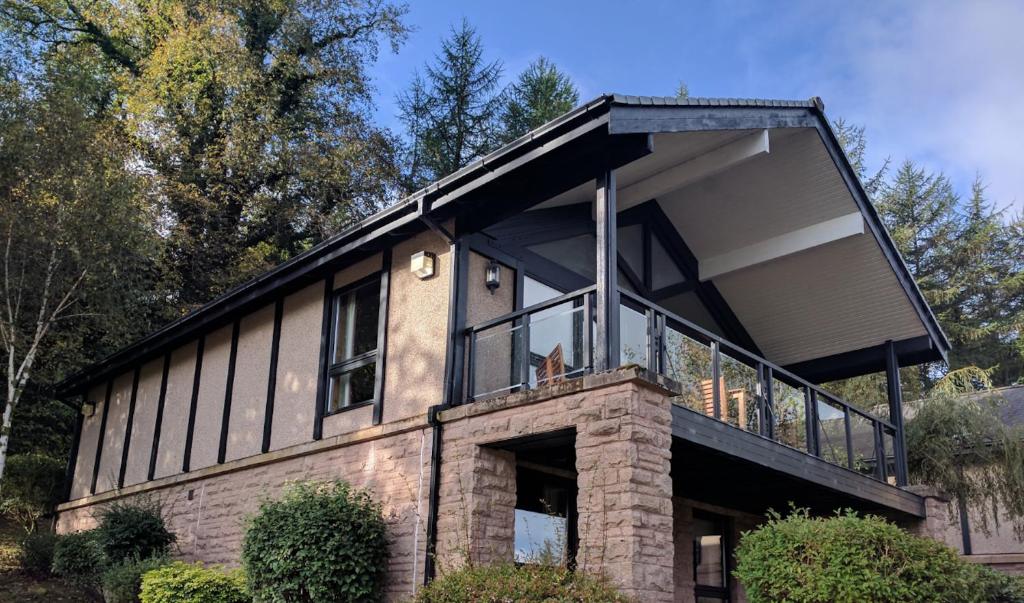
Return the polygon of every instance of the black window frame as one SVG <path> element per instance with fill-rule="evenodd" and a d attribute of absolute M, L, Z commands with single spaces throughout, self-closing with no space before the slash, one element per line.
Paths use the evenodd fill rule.
<path fill-rule="evenodd" d="M 369 406 L 381 406 L 383 395 L 383 381 L 385 366 L 385 349 L 388 301 L 388 288 L 389 274 L 388 270 L 380 270 L 333 291 L 330 298 L 330 323 L 326 345 L 323 351 L 325 369 L 323 379 L 324 394 L 321 404 L 321 416 L 326 417 Z M 334 362 L 337 340 L 337 332 L 342 315 L 341 304 L 345 297 L 357 291 L 375 285 L 378 289 L 378 308 L 375 348 L 338 362 Z M 367 400 L 362 400 L 332 410 L 330 407 L 334 392 L 334 379 L 339 376 L 352 373 L 371 364 L 375 364 L 373 396 Z M 380 411 L 374 413 L 376 424 Z"/>

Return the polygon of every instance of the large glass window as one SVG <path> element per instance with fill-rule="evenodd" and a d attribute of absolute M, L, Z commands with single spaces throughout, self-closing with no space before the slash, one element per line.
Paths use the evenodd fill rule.
<path fill-rule="evenodd" d="M 576 486 L 573 480 L 519 466 L 517 470 L 517 500 L 514 523 L 514 559 L 516 563 L 564 566 L 571 564 L 575 554 L 576 540 L 575 528 L 576 520 Z"/>
<path fill-rule="evenodd" d="M 729 600 L 729 559 L 730 555 L 726 533 L 728 522 L 722 517 L 710 514 L 695 513 L 693 521 L 693 566 L 696 600 L 702 602 L 723 602 Z"/>
<path fill-rule="evenodd" d="M 336 294 L 333 311 L 333 324 L 330 356 L 331 362 L 329 370 L 329 392 L 326 411 L 330 413 L 364 403 L 372 402 L 375 397 L 375 383 L 378 360 L 378 331 L 380 308 L 380 281 L 378 277 L 349 289 L 345 289 Z"/>

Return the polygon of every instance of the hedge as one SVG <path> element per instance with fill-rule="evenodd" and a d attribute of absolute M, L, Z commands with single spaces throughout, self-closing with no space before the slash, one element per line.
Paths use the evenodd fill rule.
<path fill-rule="evenodd" d="M 745 588 L 750 603 L 786 602 L 799 603 L 855 603 L 871 601 L 986 603 L 1024 601 L 1024 592 L 1019 581 L 985 567 L 961 560 L 955 551 L 936 541 L 911 535 L 890 522 L 874 516 L 860 517 L 851 511 L 831 517 L 811 517 L 807 510 L 799 509 L 784 518 L 773 512 L 764 525 L 743 535 L 736 550 L 737 567 L 734 574 Z"/>
<path fill-rule="evenodd" d="M 239 571 L 225 573 L 214 568 L 207 568 L 199 564 L 190 564 L 182 562 L 175 562 L 163 567 L 146 572 L 142 577 L 140 599 L 141 603 L 251 603 L 252 598 L 247 592 L 243 574 Z"/>
<path fill-rule="evenodd" d="M 257 514 L 249 521 L 243 543 L 242 560 L 253 595 L 265 603 L 374 601 L 380 600 L 387 559 L 387 534 L 380 508 L 365 491 L 353 489 L 346 483 L 338 481 L 325 483 L 308 482 L 295 485 L 288 489 L 280 500 L 263 502 Z"/>
<path fill-rule="evenodd" d="M 563 567 L 540 565 L 495 564 L 483 566 L 470 566 L 443 574 L 421 590 L 416 597 L 416 603 L 478 603 L 487 602 L 502 603 L 506 602 L 527 603 L 627 603 L 629 599 L 603 578 L 580 572 L 573 572 Z"/>

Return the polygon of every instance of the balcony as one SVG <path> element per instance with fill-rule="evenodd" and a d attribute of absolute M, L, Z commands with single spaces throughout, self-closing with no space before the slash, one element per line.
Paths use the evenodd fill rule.
<path fill-rule="evenodd" d="M 638 365 L 663 377 L 674 395 L 672 401 L 679 409 L 688 411 L 888 484 L 905 483 L 900 439 L 896 425 L 843 400 L 791 372 L 629 291 L 617 288 L 619 336 L 618 354 L 621 365 Z M 595 361 L 597 286 L 589 286 L 470 327 L 465 331 L 467 355 L 467 402 L 565 381 L 594 371 Z"/>

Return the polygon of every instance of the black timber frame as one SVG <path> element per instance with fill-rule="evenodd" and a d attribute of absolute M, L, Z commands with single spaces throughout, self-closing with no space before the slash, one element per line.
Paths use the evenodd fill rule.
<path fill-rule="evenodd" d="M 167 352 L 164 356 L 157 406 L 157 411 L 148 469 L 147 474 L 147 480 L 151 480 L 154 478 L 160 442 L 163 419 L 171 358 L 171 352 Z"/>
<path fill-rule="evenodd" d="M 271 442 L 274 407 L 276 393 L 277 375 L 281 331 L 284 307 L 284 298 L 280 297 L 275 301 L 270 361 L 268 373 L 268 380 L 261 447 L 261 453 L 269 452 Z"/>
<path fill-rule="evenodd" d="M 222 414 L 218 451 L 217 464 L 224 464 L 226 456 L 231 414 L 236 367 L 241 318 L 236 318 L 232 326 L 229 356 L 229 360 Z"/>
<path fill-rule="evenodd" d="M 198 406 L 198 400 L 201 378 L 205 344 L 205 336 L 199 338 L 197 342 L 192 389 L 190 397 L 189 415 L 188 418 L 186 439 L 183 456 L 182 473 L 188 473 L 190 469 L 191 454 L 194 436 L 194 432 L 196 417 Z"/>
<path fill-rule="evenodd" d="M 129 454 L 133 428 L 135 410 L 140 376 L 142 365 L 136 365 L 133 374 L 128 413 L 126 420 L 126 424 L 122 449 L 122 454 L 117 481 L 117 488 L 123 488 Z"/>
<path fill-rule="evenodd" d="M 90 494 L 95 494 L 96 490 L 102 455 L 104 444 L 106 428 L 108 418 L 113 386 L 113 379 L 109 379 L 107 383 L 99 432 L 95 454 L 93 470 L 91 479 Z"/>

